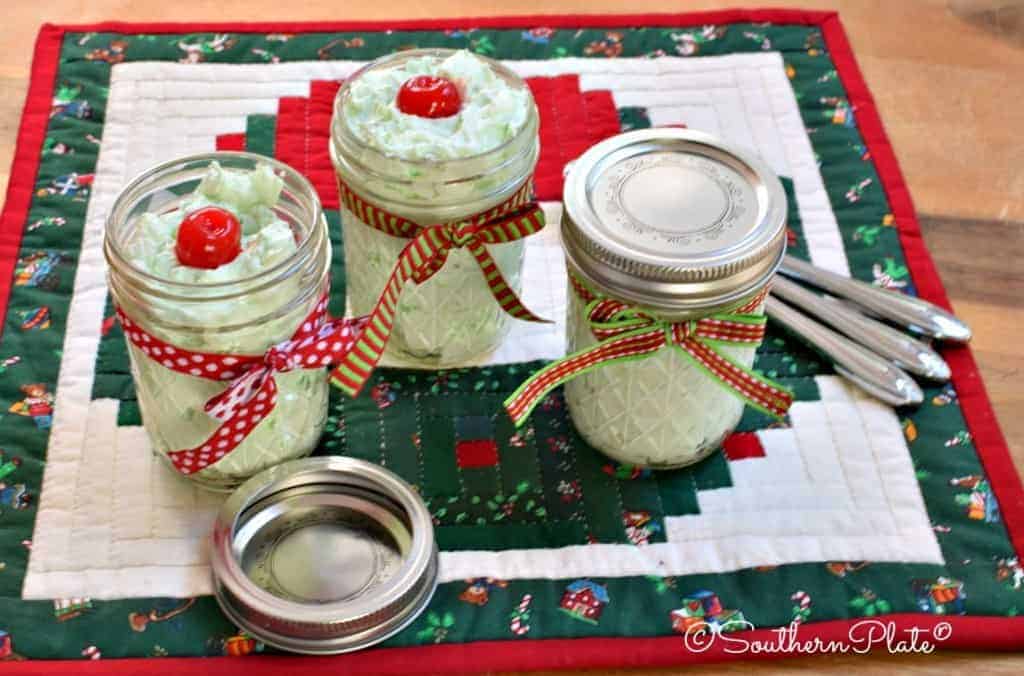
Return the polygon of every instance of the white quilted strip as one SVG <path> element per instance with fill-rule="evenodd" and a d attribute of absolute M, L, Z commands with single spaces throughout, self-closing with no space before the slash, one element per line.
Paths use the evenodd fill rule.
<path fill-rule="evenodd" d="M 734 479 L 751 464 L 757 465 L 743 482 L 735 481 L 735 486 L 697 492 L 701 514 L 665 518 L 666 542 L 642 547 L 606 544 L 546 550 L 509 550 L 498 552 L 445 552 L 441 554 L 443 580 L 453 581 L 478 575 L 506 578 L 612 576 L 649 574 L 672 575 L 714 572 L 764 565 L 843 560 L 943 563 L 943 557 L 932 531 L 897 417 L 892 411 L 834 377 L 817 377 L 824 401 L 795 403 L 793 413 L 795 429 L 758 431 L 766 456 L 729 463 Z M 867 450 L 876 452 L 874 480 L 882 499 L 859 501 L 861 477 L 842 472 L 824 476 L 801 471 L 807 460 L 823 468 L 846 464 L 845 445 L 838 444 L 827 424 L 809 426 L 813 433 L 797 435 L 804 462 L 793 462 L 794 431 L 808 428 L 808 423 L 829 419 L 822 411 L 838 403 L 850 406 L 863 425 Z M 780 486 L 774 480 L 781 475 L 789 480 Z M 789 459 L 777 464 L 780 455 Z"/>

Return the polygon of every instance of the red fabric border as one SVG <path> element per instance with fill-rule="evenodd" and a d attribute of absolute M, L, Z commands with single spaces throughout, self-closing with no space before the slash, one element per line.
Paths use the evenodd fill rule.
<path fill-rule="evenodd" d="M 836 13 L 792 10 L 727 10 L 676 15 L 544 16 L 378 22 L 216 24 L 133 24 L 116 22 L 87 25 L 43 26 L 37 41 L 31 82 L 23 116 L 7 200 L 0 221 L 0 317 L 5 313 L 11 274 L 30 200 L 46 126 L 62 36 L 65 31 L 108 31 L 163 33 L 179 31 L 298 32 L 457 28 L 469 25 L 492 28 L 523 28 L 538 25 L 557 27 L 588 27 L 698 25 L 707 23 L 768 22 L 821 26 L 827 46 L 858 117 L 858 123 L 888 194 L 914 282 L 924 298 L 949 306 L 940 281 L 923 242 L 908 191 L 874 105 Z M 316 669 L 321 673 L 409 674 L 442 670 L 446 673 L 521 669 L 565 669 L 674 666 L 687 663 L 776 658 L 795 652 L 729 655 L 721 641 L 702 654 L 685 650 L 680 636 L 649 638 L 601 638 L 487 642 L 370 650 L 338 658 L 261 656 L 244 658 L 164 658 L 159 660 L 37 661 L 7 663 L 4 670 L 13 674 L 101 673 L 119 675 L 175 673 L 257 676 L 288 670 Z M 1016 551 L 1024 553 L 1024 491 L 968 348 L 946 349 L 964 414 L 1000 505 Z M 942 647 L 981 650 L 1024 650 L 1024 618 L 895 614 L 882 617 L 901 629 L 932 629 L 947 622 L 953 631 Z M 800 640 L 818 638 L 824 642 L 845 639 L 857 619 L 802 624 Z M 743 634 L 745 639 L 771 641 L 776 634 L 769 628 Z"/>
<path fill-rule="evenodd" d="M 948 309 L 952 308 L 925 243 L 909 191 L 869 90 L 857 64 L 838 15 L 826 19 L 821 26 L 826 43 L 856 116 L 856 122 L 880 177 L 892 210 L 908 267 L 920 296 Z M 989 481 L 995 493 L 1013 548 L 1019 553 L 1024 553 L 1024 488 L 1001 430 L 971 351 L 967 346 L 942 346 L 942 355 L 950 365 L 961 408 Z"/>
<path fill-rule="evenodd" d="M 0 338 L 2 336 L 8 301 L 13 282 L 14 269 L 33 196 L 42 148 L 51 112 L 54 85 L 58 69 L 63 30 L 46 24 L 40 31 L 35 46 L 30 82 L 22 114 L 3 210 L 0 214 Z"/>
<path fill-rule="evenodd" d="M 529 28 L 539 26 L 558 28 L 591 28 L 637 26 L 697 26 L 707 24 L 749 22 L 753 23 L 766 22 L 801 25 L 822 25 L 827 18 L 835 16 L 836 12 L 792 9 L 729 9 L 671 14 L 550 15 L 529 15 L 490 17 L 469 17 L 403 20 L 298 22 L 172 22 L 154 23 L 102 22 L 90 24 L 62 24 L 56 28 L 68 32 L 182 33 L 195 32 L 321 32 L 399 30 L 440 30 L 464 28 L 468 26 L 480 28 Z"/>
<path fill-rule="evenodd" d="M 276 656 L 181 658 L 10 662 L 3 665 L 4 673 L 38 676 L 61 676 L 72 672 L 79 676 L 152 676 L 156 674 L 188 674 L 194 676 L 278 676 L 282 673 L 355 675 L 360 674 L 391 675 L 472 673 L 517 670 L 652 668 L 753 659 L 780 659 L 795 653 L 769 652 L 741 655 L 728 653 L 737 647 L 715 641 L 705 652 L 687 651 L 682 635 L 652 638 L 595 638 L 499 641 L 367 650 L 338 657 Z M 941 624 L 949 625 L 949 638 L 940 644 L 944 649 L 1011 651 L 1024 649 L 1024 617 L 952 617 L 918 614 L 895 614 L 882 617 L 902 629 L 920 628 L 919 646 Z M 848 642 L 851 626 L 860 621 L 838 620 L 800 625 L 797 641 Z M 775 629 L 759 629 L 741 634 L 745 641 L 779 644 Z M 899 633 L 894 640 L 909 640 L 909 636 Z M 875 651 L 884 652 L 884 643 L 875 644 Z"/>

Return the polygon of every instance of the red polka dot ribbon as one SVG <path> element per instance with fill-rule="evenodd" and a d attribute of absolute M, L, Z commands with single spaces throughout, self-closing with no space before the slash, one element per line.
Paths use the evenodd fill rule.
<path fill-rule="evenodd" d="M 741 306 L 728 312 L 686 322 L 666 322 L 619 301 L 597 296 L 576 277 L 570 274 L 571 286 L 578 297 L 586 303 L 587 318 L 593 334 L 600 343 L 552 363 L 529 378 L 503 403 L 516 426 L 520 426 L 540 402 L 552 389 L 585 372 L 612 363 L 645 358 L 668 346 L 678 349 L 696 362 L 702 369 L 752 406 L 778 418 L 783 417 L 793 402 L 793 392 L 733 361 L 714 348 L 718 344 L 758 345 L 763 341 L 766 320 L 762 314 L 755 314 L 768 292 L 767 288 Z"/>
<path fill-rule="evenodd" d="M 531 201 L 532 187 L 529 180 L 509 199 L 493 208 L 459 222 L 422 226 L 386 211 L 364 200 L 343 182 L 339 181 L 339 193 L 344 206 L 363 223 L 386 234 L 410 240 L 400 254 L 386 285 L 369 317 L 367 328 L 330 376 L 331 382 L 350 396 L 356 396 L 365 384 L 382 356 L 391 333 L 399 297 L 408 282 L 422 283 L 439 271 L 453 248 L 466 248 L 473 255 L 493 296 L 503 310 L 515 318 L 535 322 L 546 322 L 527 309 L 507 282 L 487 249 L 487 245 L 505 243 L 524 238 L 541 230 L 545 223 L 543 212 L 535 201 Z"/>
<path fill-rule="evenodd" d="M 224 390 L 206 402 L 205 412 L 223 423 L 205 442 L 193 448 L 169 452 L 168 456 L 175 468 L 183 474 L 189 475 L 211 466 L 232 452 L 274 408 L 277 400 L 277 389 L 274 374 L 300 369 L 319 369 L 337 362 L 352 346 L 365 325 L 366 318 L 329 320 L 326 311 L 327 299 L 324 295 L 290 339 L 274 345 L 263 355 L 237 355 L 194 352 L 170 344 L 150 334 L 118 308 L 117 313 L 127 339 L 149 358 L 176 372 L 209 380 L 230 382 Z"/>

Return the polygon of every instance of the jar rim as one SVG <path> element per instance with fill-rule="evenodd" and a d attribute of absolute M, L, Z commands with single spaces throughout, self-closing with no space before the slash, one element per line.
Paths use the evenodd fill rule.
<path fill-rule="evenodd" d="M 168 298 L 187 297 L 193 292 L 225 290 L 223 294 L 203 295 L 204 300 L 215 301 L 226 300 L 264 289 L 290 274 L 291 269 L 308 255 L 319 237 L 314 236 L 323 216 L 323 210 L 318 194 L 308 179 L 294 168 L 276 159 L 253 153 L 238 151 L 217 151 L 183 156 L 167 161 L 144 170 L 131 179 L 119 193 L 107 216 L 103 248 L 105 257 L 111 270 L 126 271 L 146 283 L 156 284 L 157 288 L 147 287 L 147 292 Z M 114 224 L 127 220 L 130 208 L 148 193 L 147 188 L 161 178 L 183 167 L 191 165 L 207 167 L 215 161 L 228 165 L 239 161 L 270 165 L 275 174 L 285 180 L 285 188 L 297 193 L 311 208 L 310 227 L 303 233 L 295 251 L 282 260 L 252 275 L 236 279 L 207 283 L 186 282 L 168 279 L 152 273 L 134 264 L 111 234 Z M 227 165 L 228 169 L 238 169 Z"/>
<path fill-rule="evenodd" d="M 336 133 L 350 142 L 361 151 L 384 160 L 399 161 L 411 167 L 438 167 L 457 168 L 461 166 L 470 166 L 488 157 L 506 151 L 525 136 L 535 134 L 537 130 L 536 115 L 528 116 L 527 122 L 514 135 L 497 146 L 475 154 L 462 157 L 441 160 L 423 159 L 410 159 L 383 151 L 359 138 L 348 125 L 343 123 L 344 117 L 341 113 L 344 98 L 350 90 L 352 83 L 369 71 L 413 58 L 431 56 L 442 60 L 462 50 L 447 48 L 424 48 L 399 51 L 374 60 L 361 67 L 344 80 L 335 97 L 333 105 L 332 135 Z M 474 57 L 484 62 L 494 71 L 506 80 L 516 84 L 529 91 L 529 87 L 519 75 L 497 60 L 473 52 Z M 536 106 L 531 93 L 531 101 L 536 112 Z"/>
<path fill-rule="evenodd" d="M 769 166 L 753 153 L 702 132 L 673 128 L 656 128 L 620 133 L 593 146 L 569 166 L 565 182 L 561 228 L 564 253 L 588 280 L 623 300 L 675 315 L 690 315 L 730 304 L 762 288 L 773 277 L 785 254 L 788 201 L 781 183 Z M 648 203 L 658 208 L 644 210 Z"/>

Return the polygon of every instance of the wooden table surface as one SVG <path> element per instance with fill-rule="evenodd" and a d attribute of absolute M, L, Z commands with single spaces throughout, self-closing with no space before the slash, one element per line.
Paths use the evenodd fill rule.
<path fill-rule="evenodd" d="M 1024 333 L 1024 222 L 1024 6 L 1021 0 L 845 0 L 788 3 L 815 9 L 838 9 L 905 173 L 922 222 L 924 233 L 957 313 L 975 328 L 974 352 L 1018 467 L 1024 467 L 1024 388 L 1024 354 L 1018 337 Z M 42 22 L 146 21 L 333 20 L 423 18 L 555 13 L 559 14 L 664 12 L 729 7 L 733 3 L 717 1 L 674 3 L 664 0 L 391 0 L 372 4 L 319 0 L 284 3 L 273 0 L 5 0 L 0 45 L 0 190 L 5 188 L 30 66 L 34 37 Z M 1024 674 L 1024 656 L 944 653 L 929 656 L 825 657 L 704 667 L 722 673 L 798 671 L 840 674 L 854 668 L 861 674 L 974 672 Z M 954 14 L 950 8 L 1008 5 L 996 13 Z"/>

